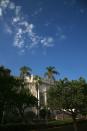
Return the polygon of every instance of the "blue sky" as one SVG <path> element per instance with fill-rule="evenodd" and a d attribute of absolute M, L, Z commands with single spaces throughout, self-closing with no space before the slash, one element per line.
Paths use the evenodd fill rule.
<path fill-rule="evenodd" d="M 70 79 L 77 79 L 81 76 L 85 77 L 87 80 L 87 35 L 87 1 L 85 0 L 0 0 L 0 64 L 5 66 L 11 69 L 13 74 L 15 75 L 19 75 L 19 68 L 24 65 L 28 66 L 32 68 L 32 73 L 38 75 L 43 76 L 46 67 L 49 66 L 55 66 L 56 69 L 60 72 L 60 76 L 56 78 L 60 78 L 67 77 Z"/>

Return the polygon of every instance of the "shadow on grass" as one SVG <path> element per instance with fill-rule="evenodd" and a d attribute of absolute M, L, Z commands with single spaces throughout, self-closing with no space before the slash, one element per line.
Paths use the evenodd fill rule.
<path fill-rule="evenodd" d="M 70 123 L 62 123 L 61 125 L 61 121 L 59 125 L 58 126 L 57 121 L 55 121 L 54 123 L 53 121 L 53 125 L 51 121 L 49 124 L 44 123 L 42 124 L 43 123 L 39 124 L 40 123 L 34 124 L 15 124 L 1 125 L 0 127 L 0 131 L 74 131 L 72 122 Z M 87 120 L 83 121 L 79 121 L 77 125 L 78 125 L 78 131 L 87 131 Z"/>

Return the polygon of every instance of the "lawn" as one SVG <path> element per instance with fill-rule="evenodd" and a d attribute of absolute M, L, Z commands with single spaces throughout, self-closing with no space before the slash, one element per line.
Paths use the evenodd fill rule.
<path fill-rule="evenodd" d="M 16 124 L 2 125 L 0 127 L 0 131 L 21 131 L 19 130 L 24 131 L 74 131 L 72 121 L 71 119 L 65 119 L 63 120 L 49 121 L 46 123 L 38 124 L 40 123 L 36 124 L 30 124 L 32 125 L 26 124 Z M 87 131 L 87 120 L 83 121 L 78 121 L 78 125 L 77 123 L 78 127 L 78 131 Z"/>

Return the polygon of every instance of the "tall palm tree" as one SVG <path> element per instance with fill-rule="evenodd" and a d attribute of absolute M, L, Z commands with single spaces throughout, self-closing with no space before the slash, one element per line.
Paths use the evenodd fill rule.
<path fill-rule="evenodd" d="M 32 69 L 30 67 L 24 66 L 20 68 L 20 77 L 24 79 L 25 76 L 31 76 L 31 73 Z"/>
<path fill-rule="evenodd" d="M 45 77 L 47 77 L 47 79 L 51 81 L 51 80 L 55 80 L 55 75 L 59 74 L 59 72 L 57 72 L 54 66 L 50 66 L 46 67 L 47 72 L 46 70 L 45 74 Z"/>
<path fill-rule="evenodd" d="M 46 71 L 44 75 L 46 78 L 47 76 L 47 79 L 50 85 L 50 87 L 53 80 L 55 83 L 55 75 L 59 74 L 59 72 L 57 72 L 54 66 L 48 66 L 47 68 L 46 66 Z M 45 96 L 45 106 L 47 106 L 47 88 L 46 90 L 44 98 Z"/>
<path fill-rule="evenodd" d="M 40 78 L 37 74 L 35 77 L 34 75 L 34 80 L 36 85 L 37 97 L 38 101 L 37 110 L 38 120 L 39 118 L 39 113 L 40 101 L 40 88 L 39 88 L 42 82 L 41 77 Z"/>
<path fill-rule="evenodd" d="M 2 64 L 0 67 L 0 76 L 10 76 L 11 70 L 7 68 L 5 68 Z"/>

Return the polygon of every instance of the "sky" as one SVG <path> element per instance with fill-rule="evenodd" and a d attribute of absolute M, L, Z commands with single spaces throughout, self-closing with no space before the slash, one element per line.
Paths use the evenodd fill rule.
<path fill-rule="evenodd" d="M 4 65 L 6 67 L 11 69 L 13 75 L 19 75 L 19 71 L 20 67 L 24 66 L 24 65 L 29 67 L 32 68 L 32 74 L 37 75 L 43 76 L 47 66 L 54 66 L 56 69 L 60 74 L 61 75 L 56 77 L 57 79 L 67 77 L 70 79 L 77 79 L 81 76 L 87 79 L 87 0 L 0 0 L 0 65 Z"/>

